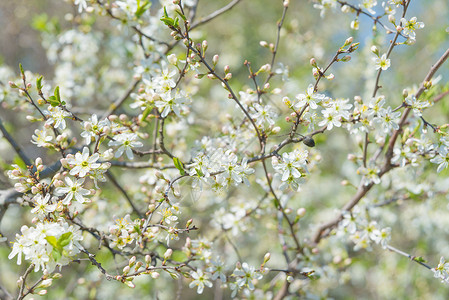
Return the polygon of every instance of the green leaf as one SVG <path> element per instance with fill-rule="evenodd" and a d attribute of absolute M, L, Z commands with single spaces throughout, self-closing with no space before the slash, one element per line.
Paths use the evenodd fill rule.
<path fill-rule="evenodd" d="M 420 257 L 415 257 L 414 259 L 415 261 L 425 263 L 426 261 L 423 257 L 419 256 Z"/>
<path fill-rule="evenodd" d="M 56 99 L 58 102 L 59 103 L 61 103 L 60 93 L 59 92 L 59 86 L 56 86 L 54 93 L 54 95 Z"/>
<path fill-rule="evenodd" d="M 173 19 L 168 17 L 163 17 L 160 19 L 163 23 L 164 22 L 165 25 L 173 27 L 174 25 Z"/>
<path fill-rule="evenodd" d="M 177 9 L 176 11 L 181 18 L 185 21 L 188 19 L 184 16 L 186 15 L 184 15 Z"/>
<path fill-rule="evenodd" d="M 188 258 L 186 254 L 184 252 L 180 251 L 174 251 L 171 257 L 171 259 L 178 262 L 182 262 L 187 260 Z"/>
<path fill-rule="evenodd" d="M 152 110 L 153 108 L 154 107 L 151 106 L 147 107 L 144 111 L 142 115 L 141 121 L 145 121 L 145 120 Z"/>
<path fill-rule="evenodd" d="M 55 96 L 49 96 L 51 97 L 47 98 L 47 100 L 51 105 L 51 106 L 55 107 L 59 105 L 60 104 L 57 100 Z"/>
<path fill-rule="evenodd" d="M 24 70 L 21 63 L 19 63 L 19 68 L 22 75 L 24 75 Z"/>
<path fill-rule="evenodd" d="M 41 91 L 42 87 L 42 81 L 43 77 L 42 75 L 40 76 L 36 79 L 36 86 L 38 91 Z"/>
<path fill-rule="evenodd" d="M 18 155 L 14 157 L 13 162 L 13 163 L 18 165 L 21 169 L 26 170 L 27 170 L 27 167 L 25 162 L 18 156 Z"/>
<path fill-rule="evenodd" d="M 61 235 L 61 236 L 58 240 L 58 245 L 62 248 L 66 246 L 71 242 L 72 238 L 72 232 L 68 232 Z"/>
<path fill-rule="evenodd" d="M 142 6 L 140 6 L 140 0 L 138 6 L 138 7 L 136 11 L 135 16 L 138 18 L 140 18 L 144 12 L 148 10 L 151 6 L 151 2 L 147 1 L 146 0 Z"/>
<path fill-rule="evenodd" d="M 182 163 L 177 157 L 173 157 L 173 161 L 175 166 L 180 172 L 181 175 L 185 175 L 185 171 Z"/>
<path fill-rule="evenodd" d="M 55 248 L 53 248 L 52 253 L 52 255 L 54 259 L 56 262 L 59 261 L 62 256 L 60 252 L 60 251 Z"/>
<path fill-rule="evenodd" d="M 180 18 L 176 17 L 173 24 L 174 27 L 179 27 L 179 19 Z"/>
<path fill-rule="evenodd" d="M 56 238 L 57 237 L 52 236 L 48 236 L 45 238 L 50 245 L 53 246 L 54 249 L 57 249 L 58 247 L 58 242 Z"/>

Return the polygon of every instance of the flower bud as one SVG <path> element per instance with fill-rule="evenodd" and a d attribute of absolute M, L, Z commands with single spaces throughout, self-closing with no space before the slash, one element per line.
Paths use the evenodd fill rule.
<path fill-rule="evenodd" d="M 124 267 L 123 270 L 123 275 L 124 275 L 128 274 L 130 270 L 130 266 L 128 265 Z"/>
<path fill-rule="evenodd" d="M 152 278 L 155 279 L 159 278 L 160 274 L 157 272 L 152 272 L 151 275 Z"/>
<path fill-rule="evenodd" d="M 131 267 L 135 264 L 136 260 L 136 256 L 134 256 L 129 260 L 129 264 L 127 264 Z"/>
<path fill-rule="evenodd" d="M 169 259 L 173 253 L 173 250 L 169 248 L 169 250 L 168 248 L 164 254 L 164 259 Z"/>
<path fill-rule="evenodd" d="M 371 48 L 371 50 L 375 55 L 379 56 L 379 50 L 378 49 L 374 44 Z"/>
<path fill-rule="evenodd" d="M 150 255 L 146 255 L 145 258 L 146 265 L 147 263 L 149 265 L 151 263 L 152 259 Z"/>
<path fill-rule="evenodd" d="M 264 259 L 264 264 L 270 260 L 271 256 L 271 255 L 269 252 L 265 254 Z"/>
<path fill-rule="evenodd" d="M 408 95 L 408 90 L 407 89 L 403 89 L 402 94 L 402 95 L 405 99 Z"/>
<path fill-rule="evenodd" d="M 268 43 L 265 41 L 261 41 L 259 42 L 260 46 L 264 47 L 268 47 Z"/>
<path fill-rule="evenodd" d="M 218 55 L 214 55 L 212 60 L 214 65 L 216 65 L 217 64 L 219 60 L 219 56 Z"/>
<path fill-rule="evenodd" d="M 306 213 L 306 209 L 304 208 L 300 208 L 297 210 L 297 214 L 299 217 L 303 217 Z"/>
<path fill-rule="evenodd" d="M 350 45 L 353 41 L 353 37 L 348 37 L 350 38 L 346 39 L 344 46 L 346 46 Z"/>
<path fill-rule="evenodd" d="M 167 56 L 167 59 L 169 63 L 175 66 L 177 65 L 177 58 L 175 54 L 171 54 Z"/>
<path fill-rule="evenodd" d="M 41 291 L 37 292 L 37 295 L 42 296 L 46 295 L 47 294 L 47 290 L 43 289 L 45 290 L 39 290 Z"/>
<path fill-rule="evenodd" d="M 394 15 L 388 15 L 388 19 L 390 23 L 395 24 L 396 20 Z"/>

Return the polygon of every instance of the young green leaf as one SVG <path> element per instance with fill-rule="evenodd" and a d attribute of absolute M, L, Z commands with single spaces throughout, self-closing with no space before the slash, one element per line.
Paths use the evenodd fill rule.
<path fill-rule="evenodd" d="M 180 172 L 181 175 L 185 175 L 185 171 L 182 163 L 177 157 L 173 157 L 173 161 L 175 166 Z"/>

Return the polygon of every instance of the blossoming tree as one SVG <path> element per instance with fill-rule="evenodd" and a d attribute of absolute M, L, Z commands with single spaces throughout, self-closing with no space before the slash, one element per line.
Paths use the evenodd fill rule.
<path fill-rule="evenodd" d="M 206 299 L 293 299 L 350 298 L 363 290 L 364 298 L 444 297 L 447 288 L 437 281 L 449 282 L 448 244 L 446 237 L 449 150 L 447 97 L 449 89 L 446 61 L 449 56 L 447 28 L 437 22 L 428 30 L 427 21 L 449 17 L 446 1 L 425 2 L 416 0 L 360 1 L 318 0 L 311 2 L 288 1 L 255 1 L 141 0 L 76 0 L 65 3 L 70 10 L 64 18 L 48 19 L 47 15 L 34 16 L 33 27 L 39 31 L 55 76 L 29 71 L 25 62 L 16 70 L 5 65 L 0 67 L 0 129 L 2 133 L 0 166 L 4 172 L 0 185 L 1 299 L 22 299 L 36 295 L 75 299 L 135 297 L 145 299 L 197 299 L 199 293 Z"/>

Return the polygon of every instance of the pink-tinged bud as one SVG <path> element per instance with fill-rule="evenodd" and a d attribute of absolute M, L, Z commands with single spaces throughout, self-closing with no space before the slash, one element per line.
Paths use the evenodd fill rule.
<path fill-rule="evenodd" d="M 37 170 L 38 172 L 42 172 L 44 169 L 44 165 L 39 165 L 37 168 Z"/>
<path fill-rule="evenodd" d="M 210 79 L 215 79 L 215 76 L 213 74 L 209 74 L 206 76 Z"/>
<path fill-rule="evenodd" d="M 109 121 L 113 122 L 117 121 L 118 117 L 117 115 L 111 115 L 109 116 L 108 117 Z"/>
<path fill-rule="evenodd" d="M 284 0 L 283 3 L 283 5 L 286 9 L 289 5 L 290 0 L 289 2 L 289 0 Z"/>
<path fill-rule="evenodd" d="M 232 77 L 232 73 L 227 73 L 224 78 L 226 80 L 230 80 Z"/>
<path fill-rule="evenodd" d="M 313 254 L 318 254 L 319 253 L 319 249 L 317 248 L 313 248 L 312 251 Z"/>
<path fill-rule="evenodd" d="M 32 87 L 31 83 L 27 83 L 26 86 L 27 89 L 30 89 Z"/>
<path fill-rule="evenodd" d="M 64 182 L 61 180 L 57 180 L 54 182 L 54 186 L 57 187 L 63 187 L 64 186 Z"/>
<path fill-rule="evenodd" d="M 219 60 L 219 56 L 218 55 L 214 55 L 212 60 L 214 65 L 216 65 L 217 64 Z"/>
<path fill-rule="evenodd" d="M 311 58 L 310 60 L 310 64 L 315 67 L 317 67 L 317 64 L 315 58 Z"/>
<path fill-rule="evenodd" d="M 238 261 L 236 264 L 236 268 L 239 269 L 243 268 L 242 267 L 241 263 Z"/>
<path fill-rule="evenodd" d="M 61 165 L 66 168 L 69 166 L 68 161 L 68 159 L 66 158 L 62 158 L 61 160 L 60 158 Z"/>
<path fill-rule="evenodd" d="M 291 213 L 292 213 L 292 209 L 291 208 L 287 208 L 285 209 L 284 210 L 285 214 L 287 214 L 287 215 Z"/>
<path fill-rule="evenodd" d="M 347 186 L 350 185 L 349 181 L 347 180 L 342 180 L 340 184 L 343 186 Z"/>
<path fill-rule="evenodd" d="M 398 25 L 397 27 L 396 25 L 396 29 L 399 33 L 400 32 L 404 29 L 402 27 Z"/>
<path fill-rule="evenodd" d="M 164 259 L 168 259 L 172 256 L 173 252 L 173 250 L 169 248 L 169 250 L 168 248 L 164 254 Z"/>
<path fill-rule="evenodd" d="M 125 275 L 129 273 L 130 271 L 130 266 L 128 265 L 129 266 L 125 266 L 123 269 L 123 275 Z"/>
<path fill-rule="evenodd" d="M 190 248 L 191 246 L 191 240 L 188 236 L 186 239 L 185 248 Z"/>
<path fill-rule="evenodd" d="M 268 43 L 265 41 L 261 41 L 259 42 L 260 46 L 264 47 L 268 47 Z"/>
<path fill-rule="evenodd" d="M 152 278 L 155 279 L 159 278 L 160 274 L 157 272 L 152 272 L 151 275 Z"/>
<path fill-rule="evenodd" d="M 207 49 L 208 47 L 208 43 L 205 39 L 202 43 L 202 48 L 204 53 Z"/>
<path fill-rule="evenodd" d="M 224 71 L 225 73 L 229 73 L 230 71 L 230 67 L 231 66 L 227 65 L 224 67 Z"/>
<path fill-rule="evenodd" d="M 32 194 L 37 194 L 39 191 L 39 189 L 35 186 L 34 185 L 31 189 Z"/>
<path fill-rule="evenodd" d="M 350 61 L 351 60 L 351 56 L 349 55 L 344 56 L 341 60 L 341 61 L 346 62 Z"/>
<path fill-rule="evenodd" d="M 34 217 L 31 221 L 34 225 L 35 224 L 38 222 L 39 222 L 39 218 L 38 217 Z"/>
<path fill-rule="evenodd" d="M 18 88 L 18 87 L 14 82 L 10 81 L 8 83 L 11 88 Z"/>
<path fill-rule="evenodd" d="M 22 175 L 21 171 L 17 169 L 13 169 L 15 170 L 12 170 L 11 174 L 14 176 L 18 177 L 18 176 Z"/>
<path fill-rule="evenodd" d="M 288 122 L 290 122 L 290 118 L 288 115 L 286 118 L 285 116 L 285 121 Z"/>
<path fill-rule="evenodd" d="M 121 114 L 119 117 L 120 121 L 123 122 L 127 121 L 128 120 L 128 116 L 125 114 Z"/>
<path fill-rule="evenodd" d="M 43 296 L 47 294 L 47 290 L 43 289 L 45 290 L 41 290 L 37 293 L 39 296 Z"/>
<path fill-rule="evenodd" d="M 345 44 L 345 46 L 350 45 L 353 41 L 353 37 L 348 37 L 350 38 L 346 39 Z"/>
<path fill-rule="evenodd" d="M 304 208 L 300 208 L 297 210 L 297 214 L 299 217 L 303 217 L 306 213 L 306 209 Z"/>

